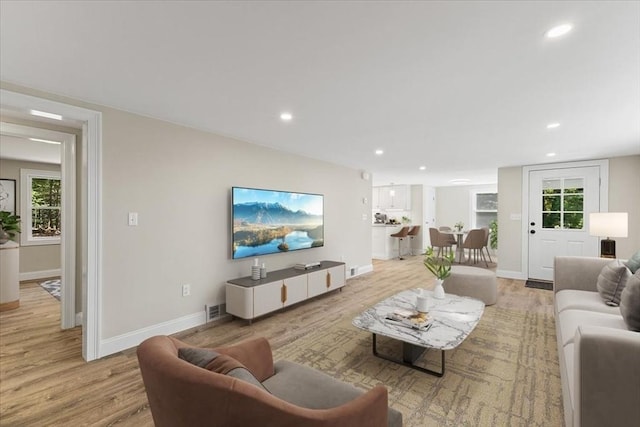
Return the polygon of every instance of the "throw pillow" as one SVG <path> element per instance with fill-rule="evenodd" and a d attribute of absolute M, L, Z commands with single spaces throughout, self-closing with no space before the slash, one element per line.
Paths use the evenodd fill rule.
<path fill-rule="evenodd" d="M 621 295 L 620 311 L 629 330 L 640 332 L 640 268 L 628 281 Z"/>
<path fill-rule="evenodd" d="M 629 269 L 620 260 L 614 260 L 603 267 L 597 281 L 597 288 L 600 295 L 607 305 L 618 306 L 620 302 L 620 296 L 631 273 Z"/>
<path fill-rule="evenodd" d="M 191 348 L 185 347 L 178 350 L 178 357 L 186 361 L 199 367 L 205 368 L 208 364 L 220 354 L 213 350 L 208 349 L 196 348 Z"/>
<path fill-rule="evenodd" d="M 207 364 L 206 369 L 221 374 L 227 375 L 249 383 L 258 387 L 268 392 L 268 391 L 260 381 L 240 362 L 230 356 L 220 354 Z"/>
<path fill-rule="evenodd" d="M 632 273 L 636 273 L 640 268 L 640 250 L 639 250 L 628 260 L 624 263 L 629 269 Z"/>

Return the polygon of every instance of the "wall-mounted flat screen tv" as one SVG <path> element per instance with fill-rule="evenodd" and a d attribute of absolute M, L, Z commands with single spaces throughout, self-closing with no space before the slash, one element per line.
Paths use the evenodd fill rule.
<path fill-rule="evenodd" d="M 255 257 L 268 254 L 279 253 L 324 246 L 323 195 L 272 190 L 237 187 L 232 187 L 232 259 Z"/>

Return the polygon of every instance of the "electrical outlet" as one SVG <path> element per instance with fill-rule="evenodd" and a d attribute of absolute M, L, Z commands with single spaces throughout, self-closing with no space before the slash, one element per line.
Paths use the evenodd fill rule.
<path fill-rule="evenodd" d="M 136 212 L 129 212 L 128 215 L 128 225 L 131 226 L 137 226 L 138 224 L 138 213 Z"/>
<path fill-rule="evenodd" d="M 190 296 L 191 291 L 190 286 L 190 284 L 183 284 L 182 287 L 182 295 L 183 297 Z"/>

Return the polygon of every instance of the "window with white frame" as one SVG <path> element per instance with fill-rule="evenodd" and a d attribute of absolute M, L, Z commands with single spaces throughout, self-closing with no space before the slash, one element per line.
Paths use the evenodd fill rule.
<path fill-rule="evenodd" d="M 473 222 L 474 220 L 473 228 L 479 228 L 488 227 L 493 220 L 497 220 L 498 198 L 498 193 L 494 192 L 476 192 L 473 197 Z"/>
<path fill-rule="evenodd" d="M 61 211 L 62 199 L 61 175 L 59 171 L 53 171 L 21 169 L 21 242 L 22 246 L 36 245 L 59 244 L 62 231 L 62 215 Z"/>

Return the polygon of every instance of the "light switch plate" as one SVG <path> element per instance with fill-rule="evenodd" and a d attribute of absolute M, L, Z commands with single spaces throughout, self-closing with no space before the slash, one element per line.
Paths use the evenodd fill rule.
<path fill-rule="evenodd" d="M 128 225 L 131 226 L 137 226 L 138 224 L 138 213 L 136 212 L 129 212 L 128 215 Z"/>

